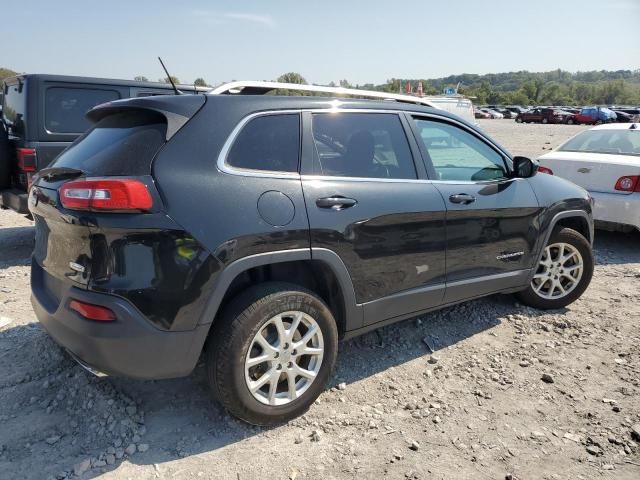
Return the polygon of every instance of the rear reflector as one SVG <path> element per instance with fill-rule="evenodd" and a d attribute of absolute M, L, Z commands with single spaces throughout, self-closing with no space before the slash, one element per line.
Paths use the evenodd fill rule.
<path fill-rule="evenodd" d="M 553 175 L 553 171 L 550 168 L 542 166 L 539 166 L 538 168 L 538 172 L 547 174 L 552 175 Z"/>
<path fill-rule="evenodd" d="M 615 186 L 615 190 L 619 191 L 630 192 L 640 192 L 640 176 L 623 176 L 617 180 Z"/>
<path fill-rule="evenodd" d="M 17 148 L 16 151 L 18 162 L 19 169 L 25 172 L 35 172 L 37 164 L 36 159 L 36 150 L 31 148 Z"/>
<path fill-rule="evenodd" d="M 114 321 L 116 317 L 113 311 L 108 308 L 83 302 L 76 300 L 72 300 L 69 304 L 70 309 L 78 313 L 86 319 L 98 321 Z"/>
<path fill-rule="evenodd" d="M 112 179 L 86 178 L 88 179 L 67 182 L 60 187 L 59 191 L 61 204 L 67 209 L 82 210 L 115 211 L 126 211 L 133 210 L 138 211 L 151 209 L 153 205 L 152 197 L 145 184 L 139 180 L 129 179 Z"/>

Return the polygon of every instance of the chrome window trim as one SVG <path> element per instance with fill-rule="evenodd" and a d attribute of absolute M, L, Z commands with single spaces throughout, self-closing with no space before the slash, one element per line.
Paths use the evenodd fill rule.
<path fill-rule="evenodd" d="M 229 165 L 226 161 L 229 152 L 239 133 L 252 119 L 262 116 L 285 114 L 300 114 L 307 112 L 314 114 L 322 113 L 326 114 L 337 113 L 376 113 L 393 114 L 399 116 L 405 114 L 412 116 L 421 116 L 452 123 L 490 145 L 506 159 L 511 162 L 513 158 L 508 153 L 485 136 L 481 135 L 464 123 L 452 118 L 434 113 L 409 110 L 353 108 L 340 108 L 340 101 L 336 100 L 333 107 L 323 108 L 308 108 L 273 110 L 269 110 L 252 113 L 242 118 L 234 128 L 225 141 L 217 159 L 217 169 L 226 174 L 265 178 L 324 180 L 361 181 L 391 183 L 433 183 L 466 184 L 494 183 L 511 179 L 507 178 L 479 182 L 471 181 L 456 181 L 432 179 L 386 179 L 362 177 L 347 177 L 312 175 L 302 175 L 298 172 L 281 172 L 262 170 L 243 169 Z M 302 128 L 302 116 L 299 122 Z"/>
<path fill-rule="evenodd" d="M 302 120 L 300 116 L 302 109 L 290 109 L 288 110 L 275 110 L 256 112 L 246 116 L 236 125 L 225 142 L 219 154 L 217 162 L 217 167 L 221 172 L 229 174 L 265 178 L 276 178 L 299 179 L 300 175 L 299 172 L 290 172 L 263 170 L 244 169 L 232 166 L 227 163 L 227 157 L 241 130 L 252 120 L 259 117 L 276 115 L 297 114 L 301 126 Z M 299 157 L 299 165 L 301 159 Z"/>
<path fill-rule="evenodd" d="M 333 176 L 313 175 L 308 175 L 304 174 L 300 175 L 300 179 L 308 181 L 324 181 L 328 182 L 335 181 L 347 182 L 345 181 L 364 182 L 397 183 L 412 183 L 435 184 L 464 185 L 489 185 L 507 181 L 523 181 L 526 179 L 520 178 L 502 178 L 493 180 L 479 181 L 449 180 L 417 179 L 394 179 L 380 178 L 358 177 Z"/>

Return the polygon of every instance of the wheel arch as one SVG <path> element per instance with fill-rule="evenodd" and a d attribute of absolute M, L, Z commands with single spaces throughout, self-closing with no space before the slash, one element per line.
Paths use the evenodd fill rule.
<path fill-rule="evenodd" d="M 305 248 L 257 254 L 239 259 L 230 264 L 221 272 L 205 308 L 199 324 L 214 324 L 227 303 L 234 297 L 249 286 L 268 281 L 284 281 L 302 286 L 318 294 L 330 308 L 336 320 L 339 333 L 341 337 L 348 331 L 362 326 L 362 310 L 356 303 L 355 292 L 352 282 L 345 265 L 335 252 L 325 249 L 309 249 Z"/>
<path fill-rule="evenodd" d="M 539 263 L 544 251 L 544 247 L 548 244 L 550 238 L 554 230 L 558 227 L 566 227 L 574 229 L 583 235 L 591 245 L 593 245 L 594 233 L 594 225 L 592 217 L 585 210 L 565 210 L 557 213 L 552 217 L 544 231 L 542 236 L 543 240 L 538 246 L 535 264 L 531 271 L 531 275 L 529 281 L 531 281 L 536 270 L 535 266 Z"/>

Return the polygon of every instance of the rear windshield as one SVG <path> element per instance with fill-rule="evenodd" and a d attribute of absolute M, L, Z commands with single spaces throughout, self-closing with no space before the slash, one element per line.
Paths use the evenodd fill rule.
<path fill-rule="evenodd" d="M 596 129 L 586 131 L 574 137 L 558 148 L 559 151 L 612 154 L 633 155 L 640 156 L 640 130 L 622 129 Z"/>
<path fill-rule="evenodd" d="M 2 115 L 8 130 L 9 135 L 20 137 L 24 137 L 25 132 L 26 98 L 26 82 L 21 82 L 11 85 L 6 85 L 4 91 Z"/>
<path fill-rule="evenodd" d="M 89 175 L 145 175 L 150 173 L 153 157 L 165 142 L 167 126 L 165 116 L 154 112 L 144 111 L 140 112 L 128 112 L 113 114 L 102 119 L 91 129 L 77 140 L 55 160 L 51 167 L 68 167 L 81 170 Z"/>

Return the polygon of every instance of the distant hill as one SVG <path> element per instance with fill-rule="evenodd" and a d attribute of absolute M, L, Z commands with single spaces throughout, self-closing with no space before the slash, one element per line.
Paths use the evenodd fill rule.
<path fill-rule="evenodd" d="M 410 81 L 415 88 L 421 80 L 425 94 L 441 93 L 444 88 L 460 86 L 458 92 L 470 96 L 476 97 L 475 102 L 479 104 L 562 105 L 613 104 L 640 104 L 640 69 L 633 70 L 570 72 L 559 69 L 546 72 L 533 72 L 523 71 L 480 75 L 476 74 L 464 74 L 432 79 L 392 79 L 381 85 L 366 84 L 359 87 L 398 92 L 401 84 L 405 86 Z"/>

